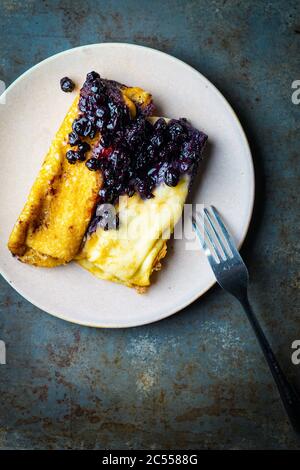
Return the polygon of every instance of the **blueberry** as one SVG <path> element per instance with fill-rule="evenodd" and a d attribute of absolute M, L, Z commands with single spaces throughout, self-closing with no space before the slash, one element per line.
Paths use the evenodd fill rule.
<path fill-rule="evenodd" d="M 85 163 L 88 169 L 92 171 L 96 171 L 99 167 L 98 164 L 98 160 L 95 158 L 90 158 L 90 159 L 85 162 L 87 163 Z"/>
<path fill-rule="evenodd" d="M 96 83 L 91 86 L 91 91 L 96 94 L 99 93 L 99 89 L 100 91 L 98 84 L 97 85 Z"/>
<path fill-rule="evenodd" d="M 91 88 L 92 93 L 100 95 L 99 94 L 104 91 L 104 87 L 100 80 L 98 78 L 91 83 Z"/>
<path fill-rule="evenodd" d="M 89 73 L 88 73 L 86 77 L 87 82 L 88 81 L 92 81 L 96 79 L 99 79 L 100 77 L 100 76 L 97 72 L 93 71 Z"/>
<path fill-rule="evenodd" d="M 115 195 L 111 188 L 106 187 L 104 188 L 103 188 L 99 191 L 99 195 L 102 202 L 111 203 L 114 201 L 115 197 Z"/>
<path fill-rule="evenodd" d="M 98 94 L 92 94 L 88 96 L 87 101 L 90 110 L 91 108 L 92 112 L 94 112 L 94 108 L 98 106 L 100 99 L 100 95 Z"/>
<path fill-rule="evenodd" d="M 168 163 L 166 162 L 162 163 L 161 163 L 158 168 L 157 179 L 159 181 L 165 180 L 164 179 L 164 177 L 166 172 L 168 168 Z"/>
<path fill-rule="evenodd" d="M 179 163 L 179 168 L 181 173 L 186 173 L 189 169 L 191 165 L 191 163 L 186 160 L 184 160 Z"/>
<path fill-rule="evenodd" d="M 187 119 L 185 118 L 180 118 L 179 121 L 184 127 L 189 126 L 190 126 L 188 123 Z"/>
<path fill-rule="evenodd" d="M 72 150 L 68 150 L 66 154 L 66 157 L 69 163 L 72 164 L 76 163 L 76 161 L 81 160 L 81 154 L 78 152 Z"/>
<path fill-rule="evenodd" d="M 62 91 L 67 92 L 71 92 L 74 90 L 75 86 L 74 82 L 69 78 L 67 77 L 63 77 L 60 81 L 60 86 Z"/>
<path fill-rule="evenodd" d="M 78 135 L 75 131 L 74 131 L 70 133 L 69 132 L 68 141 L 71 146 L 73 146 L 77 145 L 80 141 L 80 139 Z"/>
<path fill-rule="evenodd" d="M 90 144 L 87 142 L 83 141 L 83 142 L 78 143 L 78 150 L 80 153 L 84 153 L 90 150 L 91 148 Z"/>
<path fill-rule="evenodd" d="M 73 129 L 78 135 L 86 137 L 89 136 L 92 138 L 95 136 L 95 130 L 93 129 L 93 125 L 91 121 L 84 117 L 81 117 L 81 118 L 74 120 L 73 125 L 72 124 Z"/>
<path fill-rule="evenodd" d="M 173 187 L 174 187 L 178 184 L 179 180 L 179 174 L 177 170 L 175 168 L 169 167 L 165 172 L 164 176 L 164 180 L 167 185 Z"/>
<path fill-rule="evenodd" d="M 102 118 L 98 118 L 95 123 L 96 127 L 101 131 L 102 131 L 105 125 L 105 120 Z"/>
<path fill-rule="evenodd" d="M 84 135 L 84 131 L 89 121 L 86 118 L 82 117 L 83 118 L 75 119 L 73 122 L 72 127 L 73 129 L 78 135 L 82 136 Z"/>
<path fill-rule="evenodd" d="M 91 121 L 89 119 L 88 122 L 87 122 L 85 127 L 83 129 L 83 136 L 87 137 L 88 136 L 92 137 L 91 136 L 93 130 L 93 126 Z"/>
<path fill-rule="evenodd" d="M 151 143 L 151 144 L 147 146 L 146 151 L 146 163 L 147 163 L 151 160 L 149 159 L 155 160 L 156 158 L 157 150 L 155 146 L 154 146 L 152 142 Z"/>
<path fill-rule="evenodd" d="M 159 133 L 155 133 L 150 140 L 151 143 L 153 147 L 159 147 L 163 144 L 164 140 L 163 135 Z"/>
<path fill-rule="evenodd" d="M 125 129 L 125 135 L 124 135 L 126 143 L 132 147 L 140 145 L 143 139 L 144 135 L 144 129 L 142 125 L 138 122 L 136 122 L 129 127 Z"/>
<path fill-rule="evenodd" d="M 157 171 L 157 169 L 155 168 L 151 168 L 149 169 L 147 175 L 152 177 Z"/>
<path fill-rule="evenodd" d="M 116 114 L 108 121 L 107 125 L 107 129 L 110 130 L 115 130 L 118 126 L 120 122 L 120 116 Z"/>
<path fill-rule="evenodd" d="M 87 99 L 85 97 L 81 96 L 79 100 L 79 102 L 78 106 L 80 110 L 80 111 L 85 112 L 87 111 Z"/>
<path fill-rule="evenodd" d="M 96 130 L 95 127 L 91 127 L 90 131 L 89 132 L 88 136 L 92 139 L 94 138 L 96 134 Z"/>
<path fill-rule="evenodd" d="M 175 141 L 179 139 L 183 139 L 185 135 L 185 132 L 183 127 L 178 121 L 172 120 L 171 120 L 168 125 L 167 130 L 168 128 L 168 133 L 171 139 Z"/>
<path fill-rule="evenodd" d="M 166 119 L 160 118 L 155 123 L 153 127 L 154 127 L 154 131 L 161 133 L 165 131 L 167 127 L 167 124 L 165 120 Z"/>
<path fill-rule="evenodd" d="M 87 119 L 89 120 L 92 125 L 94 125 L 97 119 L 94 113 L 95 112 L 87 112 L 86 115 Z"/>
<path fill-rule="evenodd" d="M 134 187 L 130 186 L 132 185 L 127 185 L 129 186 L 125 189 L 125 191 L 128 196 L 128 197 L 132 197 L 135 193 L 135 191 Z"/>
<path fill-rule="evenodd" d="M 118 166 L 119 161 L 121 161 L 121 152 L 119 150 L 115 150 L 110 154 L 109 159 L 110 163 L 114 169 L 115 168 Z"/>
<path fill-rule="evenodd" d="M 147 160 L 146 156 L 142 153 L 141 153 L 136 157 L 135 166 L 137 170 L 141 169 L 146 166 Z"/>
<path fill-rule="evenodd" d="M 115 184 L 115 180 L 112 173 L 107 169 L 105 169 L 103 173 L 105 178 L 105 185 L 108 186 L 114 186 Z"/>
<path fill-rule="evenodd" d="M 107 112 L 105 107 L 101 106 L 96 109 L 95 113 L 98 118 L 103 118 Z"/>
<path fill-rule="evenodd" d="M 108 148 L 111 144 L 111 137 L 107 134 L 103 134 L 102 132 L 101 137 L 99 142 L 100 144 L 103 148 Z"/>
<path fill-rule="evenodd" d="M 142 178 L 136 178 L 135 186 L 137 191 L 138 191 L 142 198 L 147 199 L 154 197 L 151 191 L 152 187 L 152 185 L 149 179 L 145 178 L 141 179 Z"/>
<path fill-rule="evenodd" d="M 180 147 L 177 142 L 172 141 L 168 143 L 165 148 L 166 155 L 166 159 L 167 159 L 170 161 L 177 159 L 180 152 Z"/>
<path fill-rule="evenodd" d="M 111 101 L 108 102 L 108 107 L 111 115 L 113 115 L 117 114 L 118 110 L 118 105 Z"/>

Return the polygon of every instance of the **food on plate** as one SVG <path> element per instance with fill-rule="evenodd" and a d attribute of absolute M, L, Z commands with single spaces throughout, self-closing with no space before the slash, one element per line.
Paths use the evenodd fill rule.
<path fill-rule="evenodd" d="M 60 81 L 61 90 L 65 92 L 71 92 L 74 90 L 75 86 L 74 82 L 68 77 L 63 77 Z"/>
<path fill-rule="evenodd" d="M 74 101 L 54 139 L 23 210 L 16 223 L 9 240 L 8 247 L 21 261 L 38 266 L 51 267 L 74 260 L 98 277 L 134 287 L 141 291 L 150 284 L 151 273 L 160 268 L 160 260 L 166 255 L 167 247 L 166 243 L 180 217 L 193 177 L 196 172 L 207 137 L 204 133 L 193 128 L 186 119 L 154 118 L 154 108 L 151 95 L 138 87 L 128 87 L 112 80 L 103 79 L 95 72 L 90 72 L 79 94 Z M 73 82 L 65 76 L 60 85 L 64 91 L 71 91 Z"/>

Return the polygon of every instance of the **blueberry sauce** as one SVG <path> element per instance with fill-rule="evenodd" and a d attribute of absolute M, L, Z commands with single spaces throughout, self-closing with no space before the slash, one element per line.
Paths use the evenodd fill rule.
<path fill-rule="evenodd" d="M 134 119 L 130 114 L 129 109 L 125 104 L 122 92 L 123 85 L 113 81 L 102 79 L 96 72 L 92 72 L 87 75 L 86 80 L 80 92 L 79 106 L 79 116 L 73 121 L 72 131 L 69 135 L 69 144 L 73 147 L 77 146 L 77 150 L 69 150 L 66 156 L 69 162 L 73 164 L 81 160 L 85 160 L 85 153 L 90 149 L 90 145 L 81 139 L 99 137 L 93 145 L 92 155 L 85 163 L 88 169 L 92 171 L 100 170 L 103 177 L 103 184 L 99 194 L 99 201 L 98 206 L 108 203 L 114 204 L 120 195 L 127 194 L 130 198 L 136 191 L 144 199 L 152 198 L 154 189 L 159 183 L 163 182 L 171 187 L 175 187 L 183 174 L 195 174 L 207 136 L 202 132 L 195 129 L 183 118 L 177 120 L 173 119 L 167 123 L 162 117 L 153 124 L 146 118 L 153 114 L 154 108 L 152 102 L 146 107 L 136 105 L 137 111 Z M 98 224 L 106 224 L 105 216 L 98 217 L 97 210 L 88 230 L 89 234 L 95 231 Z"/>
<path fill-rule="evenodd" d="M 63 77 L 60 81 L 60 86 L 62 91 L 67 92 L 71 92 L 74 90 L 75 86 L 74 82 L 69 78 L 67 77 Z"/>

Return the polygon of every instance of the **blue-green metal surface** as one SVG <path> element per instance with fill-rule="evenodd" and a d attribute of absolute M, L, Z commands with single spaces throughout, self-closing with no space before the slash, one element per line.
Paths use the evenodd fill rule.
<path fill-rule="evenodd" d="M 70 324 L 45 314 L 22 298 L 1 277 L 0 284 L 0 337 L 7 345 L 7 365 L 0 365 L 0 448 L 151 448 L 155 449 L 204 448 L 298 448 L 300 443 L 291 430 L 269 372 L 245 316 L 236 301 L 216 287 L 182 312 L 157 324 L 126 330 L 96 330 Z M 257 198 L 251 230 L 242 251 L 248 263 L 252 280 L 250 295 L 255 309 L 284 368 L 300 388 L 300 367 L 291 363 L 291 342 L 300 338 L 299 296 L 299 234 L 297 224 L 299 209 L 299 138 L 300 106 L 291 103 L 292 81 L 300 78 L 300 1 L 170 1 L 129 0 L 125 1 L 38 1 L 0 0 L 0 78 L 9 84 L 30 67 L 57 52 L 83 44 L 118 41 L 136 43 L 160 49 L 186 61 L 207 76 L 226 96 L 240 117 L 251 144 L 257 175 Z"/>

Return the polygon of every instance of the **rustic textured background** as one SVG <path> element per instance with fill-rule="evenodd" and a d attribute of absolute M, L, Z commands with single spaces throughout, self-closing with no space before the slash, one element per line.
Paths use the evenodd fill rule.
<path fill-rule="evenodd" d="M 269 373 L 246 319 L 236 302 L 218 288 L 214 288 L 202 298 L 179 314 L 157 324 L 128 330 L 97 330 L 73 325 L 47 315 L 24 300 L 1 277 L 0 282 L 0 337 L 7 344 L 7 365 L 0 366 L 0 448 L 196 448 L 298 448 L 300 443 L 291 430 Z M 291 103 L 291 82 L 300 78 L 300 1 L 236 1 L 232 0 L 200 1 L 80 1 L 0 0 L 0 78 L 9 84 L 30 67 L 55 53 L 81 44 L 119 41 L 136 43 L 160 49 L 186 61 L 207 76 L 226 96 L 240 117 L 251 144 L 257 175 L 257 197 L 254 218 L 243 252 L 248 262 L 252 279 L 251 298 L 258 315 L 283 366 L 300 388 L 300 366 L 291 365 L 291 342 L 300 336 L 299 303 L 299 236 L 296 217 L 299 212 L 299 125 L 300 107 Z"/>

